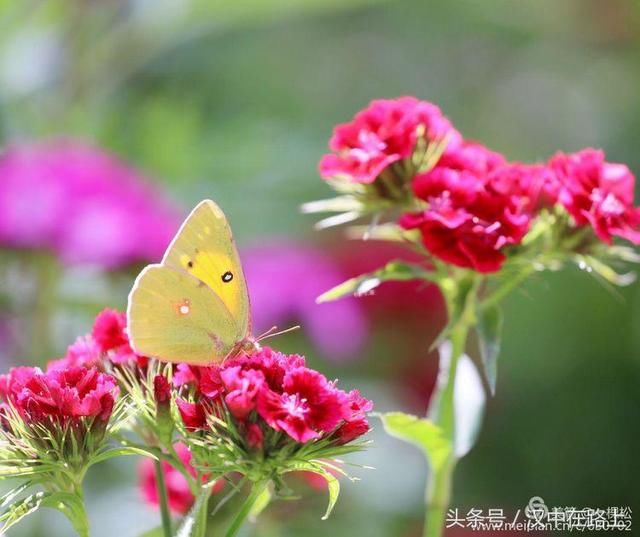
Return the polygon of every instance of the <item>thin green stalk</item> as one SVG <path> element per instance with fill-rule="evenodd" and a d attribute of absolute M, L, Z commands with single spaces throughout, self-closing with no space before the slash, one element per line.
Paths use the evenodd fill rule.
<path fill-rule="evenodd" d="M 437 423 L 443 430 L 451 445 L 451 450 L 446 460 L 437 469 L 433 467 L 426 493 L 426 518 L 423 537 L 440 537 L 444 531 L 446 513 L 451 499 L 452 482 L 456 461 L 454 448 L 455 436 L 455 417 L 454 394 L 456 373 L 459 359 L 464 353 L 469 327 L 464 321 L 451 332 L 452 352 L 449 367 L 447 382 L 443 390 L 439 403 L 439 410 L 437 418 Z"/>
<path fill-rule="evenodd" d="M 484 309 L 496 305 L 512 291 L 521 285 L 535 270 L 533 263 L 529 264 L 531 265 L 525 267 L 514 276 L 503 281 L 503 283 L 491 294 L 487 298 L 483 300 L 480 307 Z"/>
<path fill-rule="evenodd" d="M 449 452 L 445 460 L 432 469 L 426 493 L 426 516 L 423 537 L 440 537 L 444 534 L 445 519 L 451 497 L 453 474 L 456 465 L 455 448 L 455 412 L 454 397 L 457 368 L 460 357 L 464 354 L 468 335 L 470 327 L 475 323 L 475 311 L 478 289 L 481 282 L 476 277 L 464 291 L 464 287 L 458 282 L 454 289 L 443 290 L 447 305 L 448 314 L 450 319 L 459 311 L 456 324 L 452 328 L 450 333 L 451 351 L 450 361 L 444 386 L 438 386 L 439 393 L 436 393 L 435 412 L 430 413 L 430 417 L 442 430 L 450 445 Z M 458 295 L 463 292 L 463 296 Z"/>
<path fill-rule="evenodd" d="M 226 537 L 235 537 L 245 522 L 255 503 L 269 483 L 269 480 L 263 480 L 253 484 L 250 494 L 245 501 L 244 501 L 226 533 Z"/>
<path fill-rule="evenodd" d="M 162 464 L 160 460 L 154 460 L 155 473 L 160 509 L 162 525 L 164 537 L 172 537 L 171 517 L 168 504 L 168 499 Z"/>

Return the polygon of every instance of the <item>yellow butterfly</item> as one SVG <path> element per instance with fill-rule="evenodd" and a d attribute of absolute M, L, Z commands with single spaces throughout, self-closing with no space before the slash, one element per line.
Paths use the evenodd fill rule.
<path fill-rule="evenodd" d="M 221 209 L 212 200 L 204 200 L 196 206 L 184 222 L 168 248 L 160 264 L 149 265 L 139 274 L 128 297 L 127 324 L 132 348 L 139 354 L 171 362 L 183 362 L 199 365 L 218 363 L 242 350 L 258 348 L 256 340 L 250 336 L 249 296 L 239 257 L 227 219 Z"/>

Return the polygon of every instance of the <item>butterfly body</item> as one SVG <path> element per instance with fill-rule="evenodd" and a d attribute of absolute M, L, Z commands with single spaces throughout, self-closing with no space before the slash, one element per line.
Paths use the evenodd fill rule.
<path fill-rule="evenodd" d="M 197 205 L 181 226 L 160 263 L 147 266 L 137 278 L 129 295 L 127 314 L 129 336 L 134 350 L 140 354 L 171 362 L 185 362 L 197 365 L 217 363 L 244 350 L 249 352 L 258 345 L 250 333 L 249 297 L 241 265 L 226 216 L 212 200 L 205 200 Z"/>

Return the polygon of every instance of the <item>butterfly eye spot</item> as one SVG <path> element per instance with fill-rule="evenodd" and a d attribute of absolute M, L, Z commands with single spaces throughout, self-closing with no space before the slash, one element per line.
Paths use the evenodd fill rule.
<path fill-rule="evenodd" d="M 178 303 L 175 307 L 178 314 L 182 316 L 185 316 L 189 314 L 191 310 L 191 304 L 190 300 L 185 298 L 182 302 Z"/>
<path fill-rule="evenodd" d="M 232 281 L 233 279 L 233 273 L 230 271 L 226 271 L 221 277 L 221 278 L 224 283 L 228 283 Z"/>
<path fill-rule="evenodd" d="M 187 263 L 187 267 L 189 268 L 193 268 L 194 264 L 193 261 L 189 260 Z"/>

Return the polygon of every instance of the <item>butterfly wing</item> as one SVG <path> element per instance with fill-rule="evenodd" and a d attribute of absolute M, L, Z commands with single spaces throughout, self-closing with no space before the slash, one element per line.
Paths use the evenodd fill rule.
<path fill-rule="evenodd" d="M 240 260 L 227 219 L 217 204 L 210 200 L 205 200 L 198 204 L 187 218 L 167 250 L 163 259 L 162 265 L 187 272 L 202 282 L 220 298 L 228 310 L 243 337 L 247 335 L 250 328 L 249 299 L 247 287 Z"/>
<path fill-rule="evenodd" d="M 139 275 L 129 296 L 128 314 L 128 329 L 132 347 L 137 353 L 172 362 L 185 362 L 200 365 L 221 361 L 244 335 L 240 330 L 223 301 L 200 280 L 182 271 L 158 264 L 147 266 Z"/>

